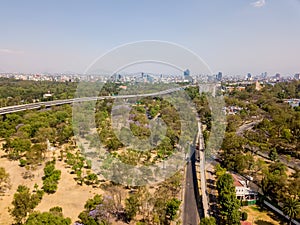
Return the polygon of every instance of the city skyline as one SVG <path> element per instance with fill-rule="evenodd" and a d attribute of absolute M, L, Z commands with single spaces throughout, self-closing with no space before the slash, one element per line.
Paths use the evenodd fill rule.
<path fill-rule="evenodd" d="M 180 44 L 195 52 L 210 66 L 213 73 L 222 71 L 224 75 L 246 75 L 247 73 L 258 74 L 266 72 L 271 75 L 279 73 L 284 76 L 299 73 L 298 54 L 300 47 L 298 38 L 300 34 L 298 23 L 300 19 L 300 3 L 296 0 L 254 1 L 250 0 L 244 1 L 192 1 L 185 3 L 178 1 L 153 1 L 149 2 L 131 1 L 114 3 L 103 1 L 91 1 L 87 4 L 80 1 L 64 1 L 40 2 L 32 0 L 26 2 L 14 1 L 2 3 L 0 18 L 1 35 L 0 40 L 0 72 L 48 73 L 65 72 L 83 73 L 88 66 L 94 59 L 115 47 L 130 42 L 145 40 L 162 40 Z"/>

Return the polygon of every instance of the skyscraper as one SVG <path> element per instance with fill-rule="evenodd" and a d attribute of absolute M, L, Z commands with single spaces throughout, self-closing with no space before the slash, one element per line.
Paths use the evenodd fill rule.
<path fill-rule="evenodd" d="M 252 76 L 251 73 L 248 73 L 246 78 L 248 79 L 246 80 L 252 80 Z"/>
<path fill-rule="evenodd" d="M 216 79 L 219 81 L 221 81 L 223 76 L 222 72 L 220 72 L 216 75 Z"/>
<path fill-rule="evenodd" d="M 190 76 L 190 72 L 189 69 L 187 69 L 184 71 L 184 75 L 185 77 Z"/>

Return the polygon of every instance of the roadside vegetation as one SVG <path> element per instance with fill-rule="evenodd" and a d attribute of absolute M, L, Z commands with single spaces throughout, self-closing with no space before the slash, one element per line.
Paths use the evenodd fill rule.
<path fill-rule="evenodd" d="M 227 106 L 237 106 L 242 109 L 238 112 L 227 116 L 228 118 L 228 124 L 220 156 L 221 163 L 227 170 L 236 172 L 245 176 L 249 176 L 253 177 L 255 183 L 261 187 L 264 197 L 268 198 L 288 215 L 292 218 L 300 218 L 300 192 L 299 167 L 300 151 L 300 112 L 299 107 L 292 107 L 287 103 L 283 102 L 284 99 L 300 98 L 300 81 L 274 84 L 275 86 L 267 85 L 260 91 L 255 90 L 253 85 L 248 86 L 245 91 L 235 91 L 227 93 L 225 97 Z M 255 120 L 255 124 L 248 129 L 240 131 L 239 127 Z"/>
<path fill-rule="evenodd" d="M 33 211 L 42 200 L 44 195 L 55 194 L 58 188 L 62 172 L 56 168 L 57 159 L 64 164 L 69 173 L 74 174 L 74 181 L 78 187 L 86 185 L 103 189 L 104 195 L 96 195 L 86 203 L 78 218 L 77 224 L 113 224 L 115 220 L 138 225 L 180 223 L 180 193 L 183 177 L 182 170 L 158 186 L 124 187 L 111 182 L 100 180 L 98 176 L 92 169 L 92 163 L 81 154 L 81 149 L 76 147 L 72 124 L 72 107 L 67 105 L 47 109 L 33 110 L 9 114 L 1 116 L 0 137 L 3 143 L 2 149 L 7 160 L 18 161 L 19 166 L 26 169 L 23 175 L 23 179 L 34 179 L 32 173 L 37 167 L 44 166 L 43 184 L 40 190 L 37 184 L 33 189 L 20 185 L 14 195 L 10 212 L 16 224 L 39 224 L 38 221 L 42 221 L 46 224 L 56 223 L 63 224 L 70 224 L 70 218 L 65 218 L 60 207 L 56 207 L 46 212 Z M 248 86 L 245 91 L 235 91 L 225 94 L 226 106 L 239 106 L 241 111 L 227 116 L 228 124 L 219 159 L 222 167 L 217 168 L 217 185 L 221 224 L 239 224 L 241 219 L 246 220 L 247 216 L 240 208 L 240 202 L 236 200 L 232 177 L 224 171 L 233 171 L 243 175 L 253 177 L 255 183 L 261 187 L 264 196 L 268 198 L 288 215 L 292 218 L 299 218 L 300 180 L 300 169 L 292 165 L 300 159 L 300 107 L 291 108 L 283 99 L 300 98 L 300 82 L 278 83 L 274 86 L 267 85 L 260 91 L 256 91 L 253 85 Z M 132 105 L 129 124 L 130 131 L 141 141 L 151 137 L 150 124 L 151 119 L 160 119 L 166 126 L 165 137 L 159 141 L 160 134 L 153 135 L 153 142 L 158 145 L 150 151 L 142 151 L 130 147 L 121 142 L 114 132 L 111 119 L 112 99 L 98 101 L 96 105 L 95 121 L 97 126 L 95 134 L 79 133 L 79 136 L 90 141 L 90 148 L 103 148 L 113 156 L 130 165 L 150 165 L 163 160 L 172 155 L 178 146 L 181 129 L 180 117 L 174 106 L 163 99 L 163 98 L 143 98 Z M 20 81 L 0 79 L 0 107 L 11 105 L 75 97 L 76 83 L 71 83 Z M 198 87 L 189 87 L 186 92 L 193 102 L 203 126 L 203 138 L 207 141 L 211 132 L 212 120 L 207 93 L 199 94 Z M 10 174 L 0 166 L 0 191 L 4 193 L 10 188 Z M 117 95 L 119 91 L 119 84 L 107 83 L 99 95 Z M 206 218 L 200 224 L 216 224 L 215 218 Z M 251 128 L 240 131 L 238 127 L 255 121 Z M 53 93 L 53 99 L 42 99 L 45 91 Z M 120 136 L 126 139 L 127 128 L 120 128 Z M 49 157 L 53 148 L 61 150 L 58 155 L 54 153 Z M 3 87 L 9 87 L 6 91 Z"/>

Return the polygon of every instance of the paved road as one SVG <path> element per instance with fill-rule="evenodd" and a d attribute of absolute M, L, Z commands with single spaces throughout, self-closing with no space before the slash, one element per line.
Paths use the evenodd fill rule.
<path fill-rule="evenodd" d="M 197 203 L 197 195 L 199 194 L 197 190 L 198 190 L 198 186 L 195 171 L 195 154 L 192 155 L 191 160 L 187 165 L 186 172 L 185 190 L 184 197 L 183 218 L 183 225 L 195 225 L 199 224 L 199 215 Z"/>
<path fill-rule="evenodd" d="M 284 164 L 288 167 L 292 169 L 296 168 L 300 168 L 300 160 L 295 158 L 289 161 L 283 155 L 279 155 L 278 158 L 280 162 Z M 263 120 L 258 120 L 247 124 L 244 124 L 237 129 L 236 134 L 240 136 L 243 136 L 244 132 L 251 129 L 257 124 L 261 122 Z M 266 159 L 270 159 L 268 155 L 266 153 L 259 151 L 259 148 L 253 149 L 252 147 L 251 151 L 256 154 Z"/>
<path fill-rule="evenodd" d="M 236 133 L 237 135 L 242 136 L 244 132 L 251 129 L 257 124 L 261 122 L 262 121 L 261 119 L 256 121 L 255 121 L 241 125 L 237 130 Z"/>
<path fill-rule="evenodd" d="M 190 162 L 188 163 L 186 171 L 186 176 L 184 201 L 183 218 L 183 225 L 195 225 L 199 224 L 199 219 L 203 217 L 209 217 L 209 203 L 207 193 L 205 166 L 204 141 L 201 128 L 201 123 L 198 118 L 198 132 L 195 143 L 196 144 L 196 148 Z M 199 166 L 198 171 L 200 171 L 200 181 L 201 199 L 200 197 L 198 181 L 197 175 L 196 166 Z"/>

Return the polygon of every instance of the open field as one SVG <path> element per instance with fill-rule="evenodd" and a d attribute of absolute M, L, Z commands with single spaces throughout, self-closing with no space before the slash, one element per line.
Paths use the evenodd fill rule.
<path fill-rule="evenodd" d="M 280 223 L 279 219 L 275 214 L 271 212 L 260 208 L 259 206 L 254 205 L 252 206 L 248 206 L 242 207 L 242 211 L 244 211 L 248 213 L 248 217 L 247 221 L 248 221 L 255 225 L 279 225 L 283 223 Z"/>
<path fill-rule="evenodd" d="M 64 215 L 71 218 L 74 223 L 77 219 L 77 217 L 82 210 L 87 199 L 92 198 L 96 194 L 103 194 L 103 190 L 99 188 L 93 188 L 92 186 L 82 185 L 83 186 L 78 185 L 74 179 L 74 175 L 70 174 L 68 170 L 71 170 L 65 168 L 65 163 L 57 160 L 56 165 L 57 169 L 61 170 L 61 178 L 56 193 L 50 195 L 46 194 L 43 197 L 41 203 L 37 206 L 35 210 L 42 211 L 48 211 L 51 207 L 58 206 L 62 207 Z M 6 158 L 1 156 L 3 156 L 3 152 L 0 151 L 0 162 L 0 166 L 5 168 L 10 175 L 11 181 L 11 189 L 2 196 L 0 196 L 0 225 L 6 225 L 14 223 L 12 219 L 8 212 L 8 208 L 12 207 L 11 203 L 13 199 L 13 196 L 17 189 L 18 185 L 26 185 L 32 190 L 35 183 L 39 185 L 40 189 L 42 186 L 42 178 L 44 174 L 43 171 L 44 165 L 38 166 L 36 170 L 32 171 L 34 178 L 30 179 L 23 179 L 22 174 L 27 170 L 24 168 L 19 166 L 19 162 L 15 161 L 11 161 Z"/>

